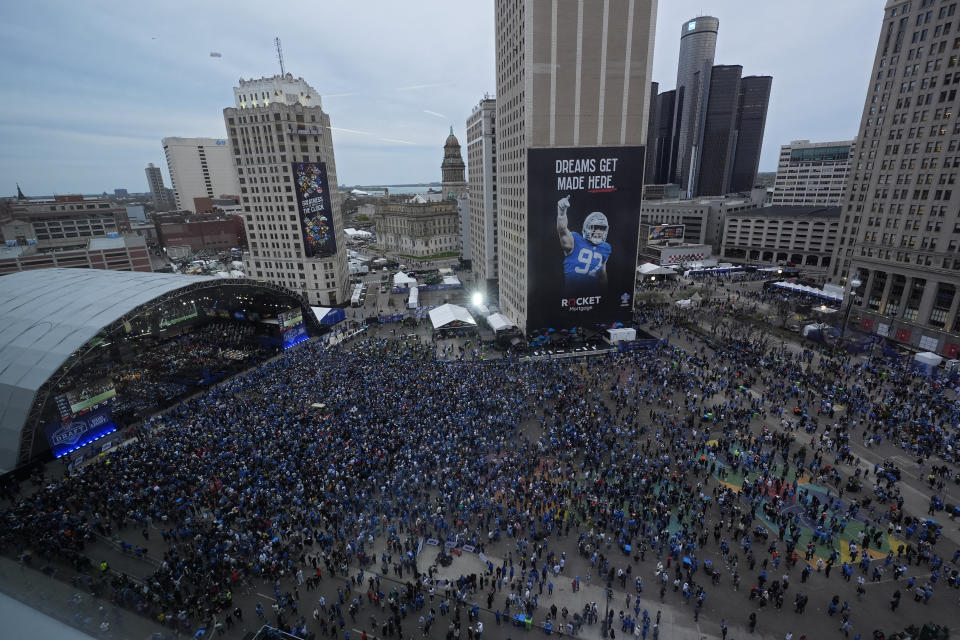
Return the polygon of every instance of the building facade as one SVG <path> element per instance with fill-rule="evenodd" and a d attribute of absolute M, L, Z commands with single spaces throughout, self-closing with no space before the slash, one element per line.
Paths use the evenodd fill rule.
<path fill-rule="evenodd" d="M 913 348 L 955 358 L 960 351 L 960 205 L 960 192 L 954 198 L 960 166 L 960 97 L 953 83 L 960 72 L 960 41 L 950 27 L 957 23 L 954 4 L 889 0 L 883 10 L 881 31 L 862 114 L 851 174 L 843 200 L 841 235 L 832 267 L 833 281 L 849 289 L 853 281 L 859 282 L 852 295 L 851 325 Z"/>
<path fill-rule="evenodd" d="M 456 200 L 448 199 L 438 202 L 429 202 L 418 195 L 409 200 L 403 201 L 388 200 L 377 204 L 377 212 L 375 216 L 375 226 L 378 248 L 397 255 L 420 258 L 442 254 L 455 254 L 460 252 L 460 219 Z"/>
<path fill-rule="evenodd" d="M 0 212 L 0 234 L 6 244 L 24 246 L 35 245 L 42 249 L 57 249 L 86 246 L 88 238 L 114 237 L 130 232 L 130 223 L 125 206 L 99 198 L 88 199 L 81 195 L 63 195 L 48 199 L 22 200 L 13 201 Z"/>
<path fill-rule="evenodd" d="M 246 276 L 288 287 L 305 296 L 310 304 L 320 306 L 334 305 L 347 299 L 348 275 L 346 244 L 344 236 L 330 119 L 322 109 L 320 95 L 301 78 L 288 75 L 240 81 L 238 87 L 234 87 L 235 107 L 224 109 L 224 117 L 244 211 L 244 228 L 250 250 L 243 255 Z M 336 249 L 332 255 L 307 256 L 302 214 L 297 203 L 294 162 L 325 163 L 331 228 Z"/>
<path fill-rule="evenodd" d="M 450 132 L 444 144 L 444 158 L 441 165 L 443 199 L 455 200 L 459 217 L 460 239 L 460 257 L 464 260 L 471 260 L 472 256 L 470 234 L 471 234 L 469 193 L 466 176 L 466 167 L 462 157 L 461 148 L 451 125 Z"/>
<path fill-rule="evenodd" d="M 841 204 L 856 147 L 856 140 L 812 143 L 807 140 L 797 140 L 781 147 L 772 200 L 772 205 L 799 206 L 837 206 Z"/>
<path fill-rule="evenodd" d="M 603 4 L 603 11 L 585 10 L 583 3 L 549 3 L 530 0 L 495 0 L 495 25 L 497 90 L 496 115 L 497 196 L 499 256 L 499 298 L 501 311 L 523 331 L 527 331 L 527 238 L 527 149 L 542 147 L 640 146 L 645 145 L 656 9 L 652 0 L 613 0 Z"/>
<path fill-rule="evenodd" d="M 225 195 L 236 196 L 240 194 L 236 171 L 230 152 L 230 148 L 226 139 L 169 137 L 162 140 L 177 209 L 181 210 L 198 211 L 194 199 L 199 198 L 219 198 Z"/>
<path fill-rule="evenodd" d="M 50 268 L 90 268 L 112 270 L 153 272 L 145 238 L 133 234 L 116 237 L 92 237 L 66 248 L 43 248 L 37 245 L 0 246 L 0 276 L 20 271 Z"/>
<path fill-rule="evenodd" d="M 156 226 L 157 237 L 161 246 L 168 249 L 175 247 L 189 247 L 190 253 L 195 253 L 205 249 L 213 251 L 228 251 L 245 245 L 242 216 L 219 219 L 180 221 L 157 221 Z"/>
<path fill-rule="evenodd" d="M 826 279 L 837 243 L 839 233 L 840 207 L 771 206 L 738 213 L 728 213 L 724 220 L 721 257 L 734 261 L 768 265 L 774 264 L 801 267 L 804 275 L 810 275 L 821 281 Z"/>
<path fill-rule="evenodd" d="M 711 246 L 714 254 L 719 253 L 726 216 L 747 211 L 751 211 L 763 206 L 764 194 L 762 190 L 754 190 L 749 197 L 729 197 L 725 196 L 687 200 L 661 200 L 645 199 L 641 207 L 641 223 L 649 225 L 684 225 L 683 243 L 691 244 L 706 244 Z"/>
<path fill-rule="evenodd" d="M 471 254 L 475 285 L 488 296 L 495 296 L 497 292 L 498 265 L 497 226 L 497 197 L 496 118 L 496 100 L 486 96 L 473 110 L 466 123 L 467 137 L 467 172 L 470 213 L 470 232 Z"/>
<path fill-rule="evenodd" d="M 173 201 L 170 196 L 170 192 L 164 185 L 161 169 L 149 163 L 145 170 L 146 176 L 154 207 L 158 211 L 166 211 L 173 207 Z"/>

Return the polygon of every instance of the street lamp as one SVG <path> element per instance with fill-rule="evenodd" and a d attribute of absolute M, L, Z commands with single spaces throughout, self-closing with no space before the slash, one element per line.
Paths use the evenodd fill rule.
<path fill-rule="evenodd" d="M 846 331 L 849 318 L 853 305 L 853 300 L 855 296 L 855 290 L 859 288 L 862 283 L 856 275 L 849 282 L 847 291 L 849 299 L 847 301 L 847 306 L 840 335 L 841 341 L 845 338 Z"/>
<path fill-rule="evenodd" d="M 480 307 L 483 303 L 483 294 L 479 292 L 475 292 L 472 297 L 472 302 L 475 307 Z"/>
<path fill-rule="evenodd" d="M 608 579 L 605 591 L 606 599 L 604 620 L 602 624 L 602 637 L 606 638 L 608 630 L 609 618 L 609 607 L 613 596 L 612 589 L 612 581 Z"/>

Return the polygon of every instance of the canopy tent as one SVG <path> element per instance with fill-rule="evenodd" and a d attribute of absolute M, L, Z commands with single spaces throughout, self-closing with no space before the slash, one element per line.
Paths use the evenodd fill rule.
<path fill-rule="evenodd" d="M 345 320 L 345 313 L 343 309 L 336 308 L 316 307 L 311 307 L 311 308 L 315 316 L 320 324 L 325 325 L 332 325 L 344 320 Z"/>
<path fill-rule="evenodd" d="M 671 269 L 662 267 L 652 263 L 645 263 L 636 268 L 639 274 L 643 276 L 670 275 L 676 275 L 675 271 Z"/>
<path fill-rule="evenodd" d="M 722 275 L 737 272 L 741 272 L 745 270 L 743 266 L 735 266 L 728 264 L 707 268 L 688 269 L 684 274 L 684 277 L 688 278 L 692 275 Z"/>
<path fill-rule="evenodd" d="M 416 279 L 412 277 L 401 271 L 399 271 L 394 275 L 393 282 L 394 286 L 398 287 L 409 286 L 415 286 L 417 283 Z"/>
<path fill-rule="evenodd" d="M 793 293 L 798 293 L 812 296 L 817 298 L 839 303 L 843 301 L 843 297 L 842 292 L 838 294 L 834 290 L 828 291 L 809 286 L 796 283 L 786 282 L 774 282 L 770 286 L 789 291 Z"/>
<path fill-rule="evenodd" d="M 447 329 L 471 327 L 476 327 L 476 322 L 466 308 L 457 305 L 449 304 L 444 304 L 430 311 L 429 314 L 430 320 L 434 329 Z"/>
<path fill-rule="evenodd" d="M 488 316 L 486 319 L 490 327 L 495 333 L 505 329 L 511 328 L 516 326 L 506 317 L 499 313 L 495 313 Z"/>
<path fill-rule="evenodd" d="M 456 275 L 451 275 L 449 276 L 443 276 L 442 283 L 443 285 L 456 287 L 457 286 L 461 286 L 461 282 Z"/>
<path fill-rule="evenodd" d="M 914 355 L 914 361 L 922 365 L 933 367 L 938 366 L 943 360 L 943 358 L 937 354 L 932 352 L 921 352 Z"/>

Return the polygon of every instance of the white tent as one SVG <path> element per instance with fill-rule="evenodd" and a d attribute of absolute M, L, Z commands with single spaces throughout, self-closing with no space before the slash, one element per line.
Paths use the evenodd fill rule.
<path fill-rule="evenodd" d="M 637 268 L 637 271 L 643 276 L 670 275 L 676 275 L 676 272 L 671 269 L 661 267 L 652 263 L 644 263 Z"/>
<path fill-rule="evenodd" d="M 623 328 L 607 329 L 605 339 L 610 344 L 615 344 L 624 341 L 632 341 L 636 339 L 636 330 L 632 328 Z"/>
<path fill-rule="evenodd" d="M 429 314 L 430 320 L 434 329 L 466 327 L 476 327 L 476 322 L 466 308 L 457 305 L 449 304 L 444 304 L 430 311 Z"/>
<path fill-rule="evenodd" d="M 449 276 L 444 276 L 442 282 L 443 285 L 452 286 L 460 286 L 461 283 L 458 277 L 454 275 Z"/>
<path fill-rule="evenodd" d="M 682 299 L 676 301 L 675 304 L 677 307 L 686 309 L 691 307 L 693 303 L 690 299 Z"/>
<path fill-rule="evenodd" d="M 921 352 L 914 355 L 914 362 L 931 367 L 937 367 L 943 360 L 943 358 L 937 354 L 932 352 Z"/>
<path fill-rule="evenodd" d="M 510 328 L 516 326 L 506 317 L 498 312 L 490 315 L 486 318 L 490 327 L 495 333 L 501 330 Z"/>
<path fill-rule="evenodd" d="M 407 285 L 415 286 L 417 282 L 415 278 L 412 277 L 401 271 L 398 271 L 394 276 L 393 280 L 394 286 L 401 287 Z"/>
<path fill-rule="evenodd" d="M 833 291 L 822 290 L 809 286 L 796 283 L 784 282 L 775 282 L 773 286 L 779 288 L 788 290 L 796 293 L 800 293 L 830 300 L 838 302 L 842 302 L 843 298 L 842 292 L 838 295 Z"/>

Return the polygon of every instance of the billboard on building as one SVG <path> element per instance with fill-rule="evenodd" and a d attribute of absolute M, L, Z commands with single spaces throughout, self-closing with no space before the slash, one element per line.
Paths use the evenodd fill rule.
<path fill-rule="evenodd" d="M 638 147 L 589 147 L 528 149 L 527 332 L 550 328 L 592 327 L 630 321 L 635 281 L 637 246 L 642 195 L 645 148 Z"/>
<path fill-rule="evenodd" d="M 336 252 L 335 232 L 333 227 L 332 200 L 328 183 L 325 163 L 295 162 L 293 166 L 297 204 L 304 236 L 304 249 L 305 257 L 316 257 L 332 255 Z"/>
<path fill-rule="evenodd" d="M 669 241 L 682 241 L 684 237 L 685 225 L 656 225 L 649 227 L 647 238 L 647 245 L 660 245 L 665 244 Z"/>

